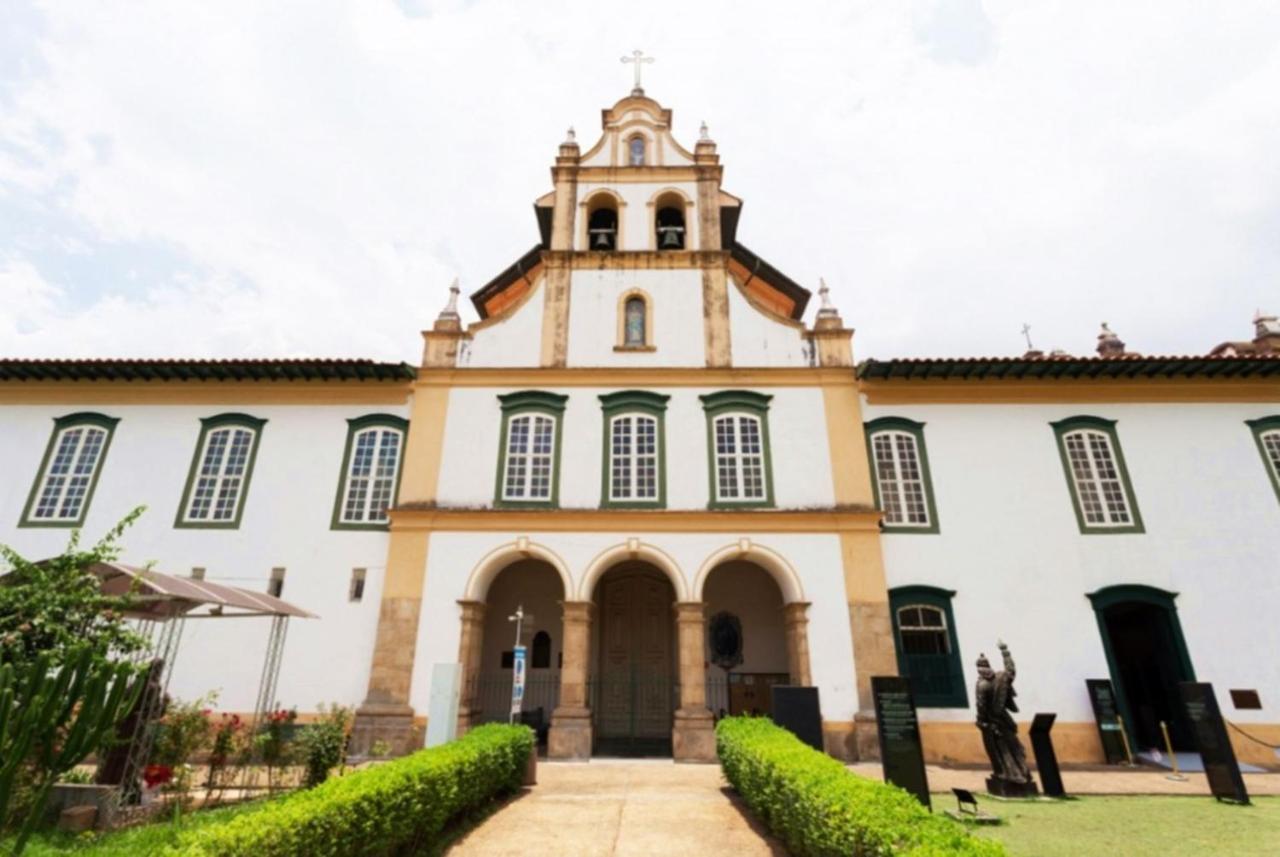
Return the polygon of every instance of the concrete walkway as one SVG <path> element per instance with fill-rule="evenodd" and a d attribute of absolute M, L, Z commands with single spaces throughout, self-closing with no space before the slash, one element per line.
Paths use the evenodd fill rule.
<path fill-rule="evenodd" d="M 720 857 L 784 857 L 787 851 L 764 831 L 724 783 L 718 765 L 676 764 L 668 760 L 594 760 L 589 763 L 538 762 L 538 785 L 524 791 L 446 852 L 451 857 L 489 857 L 559 854 L 586 857 L 601 855 Z"/>

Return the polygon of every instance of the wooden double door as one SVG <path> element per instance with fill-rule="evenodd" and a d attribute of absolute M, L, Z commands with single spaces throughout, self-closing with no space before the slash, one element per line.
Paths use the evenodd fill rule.
<path fill-rule="evenodd" d="M 591 704 L 593 715 L 596 753 L 616 755 L 668 755 L 671 751 L 671 730 L 679 696 L 675 669 L 674 590 L 665 576 L 645 564 L 620 566 L 609 571 L 598 586 L 599 626 L 595 675 L 592 682 Z"/>

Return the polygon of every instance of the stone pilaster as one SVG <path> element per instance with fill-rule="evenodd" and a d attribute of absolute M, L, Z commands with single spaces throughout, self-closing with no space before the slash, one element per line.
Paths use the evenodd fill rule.
<path fill-rule="evenodd" d="M 461 622 L 458 661 L 462 665 L 461 686 L 457 733 L 460 738 L 475 721 L 479 714 L 476 702 L 477 685 L 480 671 L 483 642 L 484 622 L 487 606 L 483 601 L 458 600 L 461 611 Z"/>
<path fill-rule="evenodd" d="M 679 602 L 675 604 L 680 688 L 680 708 L 674 713 L 673 742 L 673 756 L 676 761 L 707 762 L 714 761 L 716 757 L 713 716 L 706 705 L 705 614 L 705 602 Z"/>
<path fill-rule="evenodd" d="M 801 686 L 812 686 L 809 646 L 807 633 L 808 629 L 807 610 L 810 606 L 809 602 L 791 602 L 783 606 L 785 636 L 789 671 L 791 684 Z"/>
<path fill-rule="evenodd" d="M 590 709 L 587 698 L 587 686 L 590 655 L 591 624 L 593 619 L 594 605 L 591 601 L 564 601 L 563 606 L 563 637 L 560 698 L 558 706 L 553 713 L 548 739 L 548 757 L 555 759 L 590 759 L 593 739 Z"/>

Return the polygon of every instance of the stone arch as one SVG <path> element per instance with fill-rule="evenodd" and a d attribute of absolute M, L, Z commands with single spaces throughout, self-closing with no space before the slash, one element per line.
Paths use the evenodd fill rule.
<path fill-rule="evenodd" d="M 631 287 L 623 291 L 619 296 L 617 303 L 617 330 L 616 347 L 621 348 L 636 347 L 628 345 L 626 338 L 626 308 L 629 300 L 638 298 L 644 303 L 645 315 L 644 341 L 641 347 L 646 348 L 652 348 L 654 344 L 653 325 L 654 306 L 652 297 L 644 290 L 637 287 Z"/>
<path fill-rule="evenodd" d="M 566 598 L 576 590 L 566 564 L 561 557 L 549 548 L 522 537 L 514 542 L 501 545 L 485 555 L 473 569 L 467 580 L 464 597 L 466 601 L 482 602 L 486 600 L 490 585 L 500 572 L 512 563 L 526 559 L 537 559 L 545 562 L 555 570 L 560 578 Z"/>
<path fill-rule="evenodd" d="M 613 209 L 616 215 L 616 225 L 615 250 L 621 250 L 624 246 L 626 201 L 616 190 L 606 187 L 596 187 L 588 191 L 579 202 L 580 214 L 578 218 L 578 249 L 589 250 L 589 221 L 593 213 L 598 209 L 607 207 Z"/>
<path fill-rule="evenodd" d="M 666 186 L 653 193 L 647 203 L 647 212 L 648 250 L 659 250 L 656 230 L 658 223 L 657 219 L 659 210 L 664 207 L 679 208 L 683 214 L 684 238 L 684 249 L 689 250 L 694 249 L 693 232 L 696 223 L 695 210 L 695 201 L 682 190 L 673 186 Z"/>
<path fill-rule="evenodd" d="M 577 591 L 579 600 L 590 601 L 596 584 L 604 573 L 621 562 L 635 560 L 647 562 L 662 572 L 671 581 L 677 602 L 689 601 L 689 591 L 685 578 L 678 565 L 671 557 L 659 548 L 632 538 L 625 543 L 613 546 L 598 554 L 589 564 L 583 576 Z"/>
<path fill-rule="evenodd" d="M 715 552 L 704 561 L 696 575 L 690 600 L 701 601 L 707 579 L 715 568 L 726 562 L 734 560 L 745 560 L 755 563 L 769 573 L 779 587 L 784 605 L 805 602 L 803 589 L 799 575 L 787 560 L 779 552 L 744 538 Z"/>

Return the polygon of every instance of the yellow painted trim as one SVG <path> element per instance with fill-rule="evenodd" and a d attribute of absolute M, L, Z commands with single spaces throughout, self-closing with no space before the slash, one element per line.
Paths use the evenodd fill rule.
<path fill-rule="evenodd" d="M 846 368 L 777 368 L 625 367 L 553 368 L 425 368 L 420 370 L 417 385 L 418 390 L 430 386 L 511 388 L 596 387 L 813 387 L 843 386 L 855 389 L 855 381 L 852 371 Z M 861 431 L 859 422 L 848 427 L 849 431 Z"/>
<path fill-rule="evenodd" d="M 1104 379 L 1071 380 L 1065 379 L 1052 382 L 1006 380 L 951 380 L 947 381 L 903 380 L 892 381 L 866 380 L 859 382 L 859 387 L 869 405 L 928 404 L 1150 403 L 1173 402 L 1257 402 L 1274 403 L 1280 400 L 1280 386 L 1275 379 L 1233 379 L 1207 380 L 1158 378 L 1137 381 Z"/>
<path fill-rule="evenodd" d="M 393 405 L 406 403 L 413 388 L 411 382 L 284 382 L 280 381 L 252 382 L 193 381 L 187 382 L 115 381 L 85 381 L 11 382 L 0 383 L 0 404 L 73 404 L 78 405 L 183 404 L 366 404 Z"/>
<path fill-rule="evenodd" d="M 470 532 L 613 532 L 649 533 L 660 532 L 749 533 L 780 532 L 822 533 L 877 532 L 881 512 L 866 509 L 802 510 L 762 510 L 758 511 L 585 509 L 538 510 L 415 508 L 400 507 L 390 511 L 393 540 L 397 532 L 447 531 Z M 888 600 L 882 585 L 880 600 Z"/>
<path fill-rule="evenodd" d="M 665 166 L 659 165 L 647 165 L 641 167 L 619 166 L 584 166 L 577 169 L 577 179 L 581 183 L 607 182 L 611 184 L 696 181 L 705 168 L 694 165 Z M 688 158 L 693 161 L 693 155 L 689 153 Z M 587 160 L 589 153 L 581 159 Z"/>
<path fill-rule="evenodd" d="M 431 502 L 436 499 L 450 395 L 449 388 L 432 386 L 420 389 L 416 392 L 411 416 L 398 502 Z"/>
<path fill-rule="evenodd" d="M 836 504 L 860 503 L 871 506 L 874 502 L 859 395 L 855 387 L 847 385 L 829 385 L 822 388 L 834 494 Z"/>
<path fill-rule="evenodd" d="M 429 548 L 429 532 L 416 533 L 402 532 L 391 536 L 389 543 L 386 571 L 382 594 L 382 601 L 397 598 L 421 599 L 425 583 L 425 571 Z"/>

